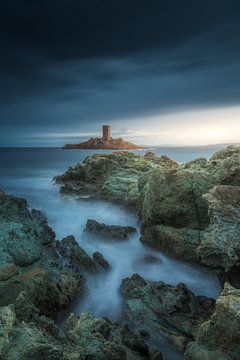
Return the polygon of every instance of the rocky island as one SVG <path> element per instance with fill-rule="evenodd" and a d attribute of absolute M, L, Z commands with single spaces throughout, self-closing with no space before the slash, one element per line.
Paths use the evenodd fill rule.
<path fill-rule="evenodd" d="M 141 149 L 141 147 L 130 142 L 124 141 L 124 139 L 122 138 L 116 138 L 116 139 L 111 137 L 111 126 L 109 125 L 103 125 L 102 129 L 103 133 L 101 138 L 90 138 L 89 140 L 76 144 L 65 144 L 62 149 L 99 149 L 120 150 L 134 150 Z"/>

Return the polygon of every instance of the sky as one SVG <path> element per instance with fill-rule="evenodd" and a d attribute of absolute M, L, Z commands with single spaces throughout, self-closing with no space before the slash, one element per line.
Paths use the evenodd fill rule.
<path fill-rule="evenodd" d="M 141 145 L 202 145 L 219 143 L 240 142 L 240 0 L 124 0 L 120 1 L 106 0 L 42 0 L 37 2 L 30 0 L 1 0 L 0 8 L 0 146 L 61 146 L 66 143 L 76 143 L 93 136 L 101 136 L 101 124 L 112 124 L 114 138 L 120 136 Z"/>

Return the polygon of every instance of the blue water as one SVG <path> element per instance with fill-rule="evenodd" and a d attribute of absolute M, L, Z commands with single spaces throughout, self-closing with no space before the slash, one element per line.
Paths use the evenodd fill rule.
<path fill-rule="evenodd" d="M 137 272 L 146 279 L 153 280 L 161 280 L 171 284 L 185 283 L 194 293 L 216 298 L 219 294 L 220 288 L 217 278 L 212 274 L 203 269 L 171 259 L 159 252 L 143 247 L 139 240 L 139 233 L 131 237 L 129 241 L 111 244 L 102 241 L 98 239 L 90 239 L 84 233 L 84 229 L 87 219 L 92 218 L 108 224 L 130 225 L 134 226 L 139 230 L 138 218 L 123 207 L 102 201 L 75 200 L 71 198 L 60 196 L 58 186 L 53 183 L 53 177 L 61 173 L 71 166 L 81 161 L 87 156 L 97 152 L 89 150 L 66 150 L 51 148 L 40 149 L 0 149 L 0 186 L 5 192 L 26 198 L 30 207 L 41 209 L 46 213 L 50 224 L 56 233 L 58 240 L 69 234 L 74 235 L 82 247 L 90 254 L 96 251 L 100 251 L 110 263 L 113 269 L 107 276 L 89 282 L 89 296 L 74 306 L 74 312 L 79 313 L 83 310 L 89 309 L 97 316 L 107 316 L 113 319 L 117 318 L 121 309 L 121 301 L 118 290 L 123 278 Z M 211 148 L 158 148 L 153 150 L 158 154 L 167 155 L 180 162 L 193 159 L 197 156 L 211 156 L 215 149 Z M 146 256 L 152 255 L 158 258 L 160 262 L 138 266 L 138 261 Z M 136 153 L 144 154 L 146 151 L 137 151 Z M 103 151 L 107 153 L 112 151 Z"/>
<path fill-rule="evenodd" d="M 161 280 L 171 284 L 185 283 L 194 293 L 216 298 L 221 290 L 216 276 L 203 269 L 172 259 L 159 252 L 143 247 L 139 240 L 139 224 L 137 216 L 118 205 L 101 201 L 76 200 L 68 197 L 59 196 L 59 187 L 52 181 L 53 177 L 65 171 L 68 167 L 80 162 L 87 156 L 100 151 L 92 150 L 65 150 L 53 148 L 33 149 L 0 149 L 0 186 L 5 192 L 26 198 L 30 207 L 38 208 L 45 212 L 52 227 L 56 233 L 58 240 L 69 234 L 74 234 L 80 245 L 91 255 L 95 251 L 100 251 L 112 266 L 113 270 L 107 275 L 88 282 L 89 291 L 87 297 L 76 302 L 72 310 L 78 314 L 87 309 L 91 311 L 97 316 L 107 316 L 114 320 L 121 314 L 121 300 L 118 290 L 122 279 L 136 272 L 146 279 L 157 281 Z M 110 244 L 97 239 L 91 239 L 84 234 L 84 228 L 88 218 L 93 218 L 103 223 L 135 226 L 138 230 L 137 234 L 131 237 L 128 241 Z M 201 156 L 210 157 L 216 149 L 212 148 L 154 148 L 153 151 L 160 155 L 167 155 L 181 163 Z M 149 255 L 157 257 L 159 262 L 139 265 L 139 260 Z M 169 349 L 167 359 L 180 359 L 180 357 Z M 135 153 L 144 154 L 144 150 Z M 112 151 L 103 151 L 107 154 Z"/>

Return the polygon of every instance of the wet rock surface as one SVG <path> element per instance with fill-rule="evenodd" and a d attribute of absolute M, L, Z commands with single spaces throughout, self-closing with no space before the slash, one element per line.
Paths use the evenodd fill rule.
<path fill-rule="evenodd" d="M 127 240 L 131 234 L 135 233 L 137 231 L 134 227 L 128 226 L 107 225 L 102 223 L 100 223 L 92 219 L 88 219 L 86 225 L 85 231 L 91 234 L 99 237 L 105 240 Z"/>
<path fill-rule="evenodd" d="M 61 241 L 56 241 L 54 233 L 48 225 L 46 217 L 39 211 L 29 209 L 27 202 L 23 199 L 8 195 L 1 191 L 0 196 L 0 306 L 14 303 L 19 293 L 26 291 L 34 304 L 43 314 L 52 316 L 61 310 L 67 308 L 76 295 L 84 292 L 85 278 L 106 270 L 107 263 L 101 254 L 94 260 L 85 253 L 71 235 Z"/>
<path fill-rule="evenodd" d="M 178 351 L 183 352 L 187 344 L 195 335 L 197 327 L 207 319 L 211 315 L 214 305 L 214 300 L 205 297 L 195 296 L 191 293 L 183 283 L 176 286 L 167 285 L 163 282 L 154 282 L 146 281 L 136 273 L 132 277 L 124 279 L 121 286 L 121 291 L 124 301 L 124 314 L 135 330 L 148 334 L 148 343 L 152 346 L 157 345 L 166 346 L 168 343 L 174 346 Z"/>

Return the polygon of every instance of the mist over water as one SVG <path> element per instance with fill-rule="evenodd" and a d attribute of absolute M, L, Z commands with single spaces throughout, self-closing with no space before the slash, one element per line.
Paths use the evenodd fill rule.
<path fill-rule="evenodd" d="M 81 161 L 92 152 L 88 151 L 66 151 L 58 149 L 10 150 L 0 150 L 0 186 L 5 192 L 24 197 L 28 200 L 30 206 L 43 210 L 47 216 L 49 223 L 56 233 L 58 240 L 68 235 L 74 235 L 82 248 L 90 255 L 96 251 L 101 252 L 111 265 L 111 271 L 104 275 L 98 276 L 93 280 L 88 282 L 88 293 L 83 300 L 75 303 L 72 310 L 78 314 L 84 310 L 89 310 L 97 316 L 106 316 L 115 321 L 119 316 L 121 311 L 121 298 L 119 294 L 119 287 L 123 278 L 127 277 L 136 272 L 148 280 L 161 281 L 171 284 L 185 283 L 195 294 L 216 298 L 220 292 L 220 288 L 217 277 L 204 269 L 171 259 L 160 252 L 144 247 L 139 240 L 139 222 L 136 214 L 130 212 L 121 206 L 103 201 L 96 201 L 84 199 L 80 200 L 60 196 L 58 186 L 53 183 L 52 178 L 65 170 L 69 166 Z M 84 232 L 86 221 L 90 218 L 108 224 L 136 226 L 138 232 L 130 237 L 127 241 L 112 241 L 105 242 Z"/>

